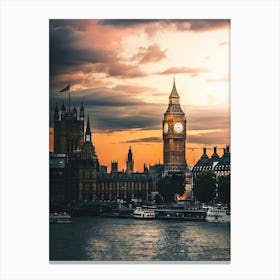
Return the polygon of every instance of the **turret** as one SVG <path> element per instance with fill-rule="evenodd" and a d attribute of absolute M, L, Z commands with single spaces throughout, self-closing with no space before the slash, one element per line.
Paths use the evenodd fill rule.
<path fill-rule="evenodd" d="M 213 155 L 212 153 L 211 159 L 219 159 L 219 155 L 217 153 L 217 148 L 215 145 L 213 149 Z"/>
<path fill-rule="evenodd" d="M 128 159 L 128 161 L 132 161 L 132 155 L 131 146 L 129 146 Z"/>
<path fill-rule="evenodd" d="M 129 174 L 133 172 L 134 172 L 134 164 L 133 157 L 131 149 L 131 146 L 129 146 L 128 156 L 127 157 L 126 168 L 126 172 Z"/>
<path fill-rule="evenodd" d="M 203 147 L 203 154 L 201 158 L 201 159 L 205 159 L 203 158 L 208 159 L 208 156 L 206 150 L 207 152 L 207 148 L 205 147 Z"/>
<path fill-rule="evenodd" d="M 75 106 L 74 107 L 73 112 L 73 116 L 76 120 L 77 118 L 77 110 Z"/>
<path fill-rule="evenodd" d="M 61 119 L 64 119 L 66 111 L 65 105 L 64 104 L 64 100 L 61 108 Z"/>
<path fill-rule="evenodd" d="M 81 104 L 79 118 L 80 120 L 84 120 L 84 109 L 83 104 Z"/>
<path fill-rule="evenodd" d="M 118 172 L 118 161 L 111 161 L 111 173 Z"/>

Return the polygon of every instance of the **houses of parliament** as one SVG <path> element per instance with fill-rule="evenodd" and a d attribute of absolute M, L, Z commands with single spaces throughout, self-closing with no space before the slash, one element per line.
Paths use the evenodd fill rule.
<path fill-rule="evenodd" d="M 180 98 L 176 88 L 174 79 L 172 90 L 169 97 L 169 103 L 162 121 L 163 149 L 163 163 L 148 167 L 144 166 L 142 172 L 134 172 L 134 160 L 132 147 L 128 147 L 128 151 L 126 165 L 126 170 L 118 171 L 118 163 L 115 159 L 111 161 L 111 171 L 107 173 L 107 167 L 100 165 L 96 151 L 92 139 L 94 135 L 91 130 L 89 115 L 85 116 L 85 110 L 82 103 L 79 109 L 79 113 L 76 107 L 70 107 L 70 95 L 68 109 L 63 103 L 59 109 L 56 103 L 54 114 L 54 152 L 50 152 L 50 205 L 62 205 L 77 204 L 82 202 L 103 201 L 115 201 L 118 199 L 129 201 L 136 199 L 147 201 L 151 199 L 152 192 L 156 191 L 156 181 L 163 176 L 168 176 L 174 174 L 190 174 L 186 161 L 186 148 L 187 122 L 185 114 L 180 105 Z M 185 176 L 186 180 L 186 185 L 190 185 L 190 176 Z"/>

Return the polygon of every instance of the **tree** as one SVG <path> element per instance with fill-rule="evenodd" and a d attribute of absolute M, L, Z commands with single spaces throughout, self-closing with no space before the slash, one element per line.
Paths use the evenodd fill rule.
<path fill-rule="evenodd" d="M 163 201 L 163 199 L 159 193 L 156 194 L 154 199 L 156 204 L 158 205 L 162 203 Z"/>
<path fill-rule="evenodd" d="M 227 176 L 222 176 L 218 178 L 218 198 L 220 202 L 230 204 L 230 175 L 225 175 Z"/>
<path fill-rule="evenodd" d="M 171 175 L 173 176 L 167 176 L 162 178 L 158 181 L 157 186 L 158 191 L 161 195 L 166 203 L 174 202 L 175 196 L 177 194 L 181 195 L 184 193 L 185 189 L 185 181 L 184 176 L 175 174 Z"/>
<path fill-rule="evenodd" d="M 208 203 L 214 199 L 216 194 L 216 180 L 214 172 L 213 172 L 209 170 L 201 172 L 199 175 L 198 174 L 194 181 L 193 191 L 193 195 L 197 198 L 197 200 L 203 203 Z"/>

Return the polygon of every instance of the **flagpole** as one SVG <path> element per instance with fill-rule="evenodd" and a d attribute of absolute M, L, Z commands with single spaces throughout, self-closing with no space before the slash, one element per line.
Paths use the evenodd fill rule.
<path fill-rule="evenodd" d="M 70 81 L 69 83 L 69 113 L 70 111 Z"/>

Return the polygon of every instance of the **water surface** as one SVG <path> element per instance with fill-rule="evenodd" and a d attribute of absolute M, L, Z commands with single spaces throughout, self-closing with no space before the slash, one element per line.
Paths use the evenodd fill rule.
<path fill-rule="evenodd" d="M 50 224 L 50 260 L 63 261 L 230 261 L 230 224 L 218 224 L 205 222 L 156 220 L 146 220 L 96 217 L 86 217 L 82 218 L 72 218 L 72 224 Z"/>

